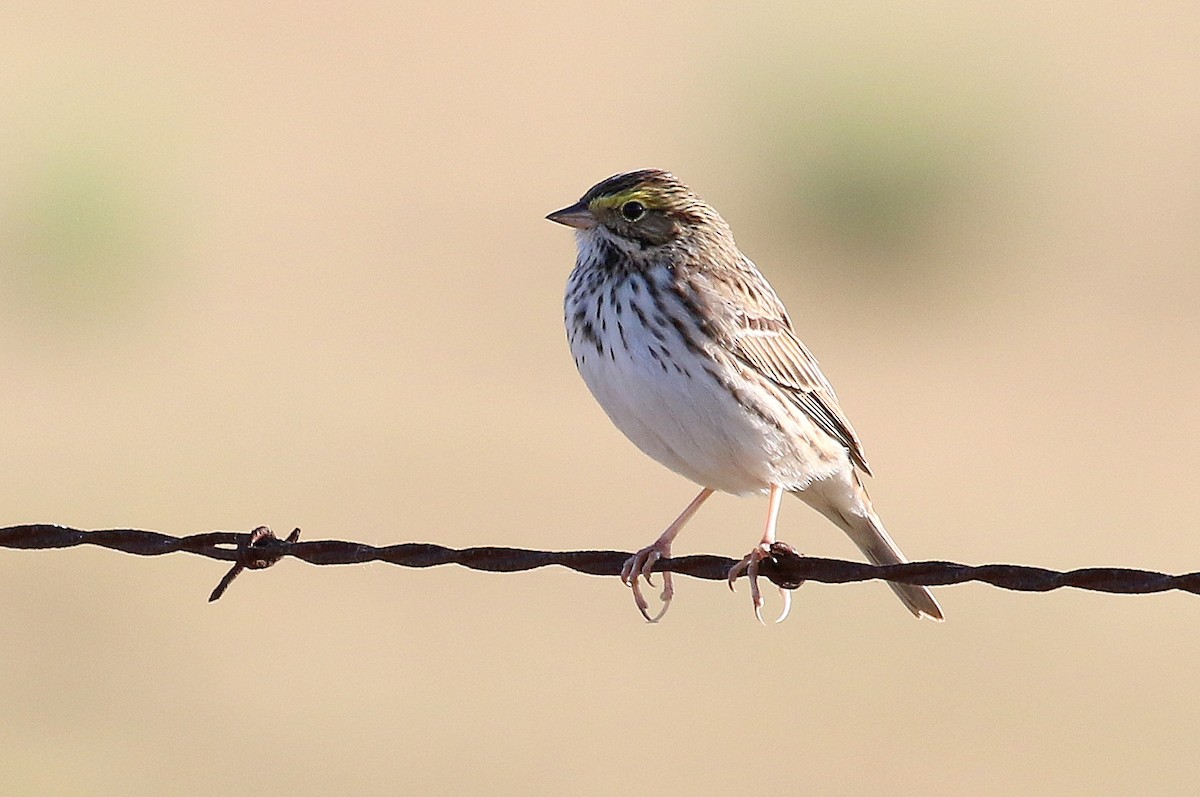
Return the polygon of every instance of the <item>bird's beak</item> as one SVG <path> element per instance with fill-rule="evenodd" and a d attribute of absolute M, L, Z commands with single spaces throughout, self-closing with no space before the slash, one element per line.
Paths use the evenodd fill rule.
<path fill-rule="evenodd" d="M 589 208 L 582 201 L 549 214 L 546 219 L 578 229 L 590 229 L 597 226 L 598 221 Z"/>

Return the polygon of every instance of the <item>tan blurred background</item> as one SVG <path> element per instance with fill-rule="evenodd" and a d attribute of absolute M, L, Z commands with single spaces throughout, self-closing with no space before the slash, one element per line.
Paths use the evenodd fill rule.
<path fill-rule="evenodd" d="M 182 533 L 269 525 L 317 538 L 632 550 L 652 540 L 695 490 L 641 455 L 611 427 L 574 372 L 561 327 L 561 294 L 574 254 L 570 234 L 542 219 L 612 172 L 651 165 L 671 168 L 720 209 L 779 291 L 839 392 L 878 474 L 870 486 L 884 518 L 912 558 L 1200 570 L 1200 375 L 1200 7 L 1193 3 L 883 3 L 544 3 L 502 12 L 487 4 L 334 6 L 7 4 L 0 22 L 0 442 L 4 455 L 0 525 L 37 521 Z M 0 793 L 35 795 L 508 793 L 1120 794 L 1190 792 L 1198 775 L 1200 597 L 1015 594 L 977 585 L 940 589 L 947 624 L 915 623 L 882 585 L 805 586 L 786 625 L 759 628 L 745 593 L 686 579 L 664 624 L 646 626 L 618 582 L 553 570 L 501 577 L 454 568 L 312 567 L 293 561 L 244 578 L 215 606 L 204 603 L 223 566 L 185 555 L 143 560 L 100 549 L 0 553 Z M 741 555 L 757 540 L 765 501 L 718 497 L 681 536 L 677 551 Z M 798 502 L 787 503 L 780 535 L 813 555 L 858 556 L 837 530 Z"/>

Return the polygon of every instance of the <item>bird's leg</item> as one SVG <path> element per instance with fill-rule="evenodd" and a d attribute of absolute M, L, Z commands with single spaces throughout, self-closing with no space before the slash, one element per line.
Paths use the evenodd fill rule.
<path fill-rule="evenodd" d="M 744 574 L 749 578 L 752 600 L 755 616 L 763 624 L 761 609 L 764 603 L 758 584 L 759 565 L 762 560 L 770 556 L 771 546 L 776 542 L 776 525 L 784 489 L 778 485 L 770 485 L 768 512 L 763 536 L 760 544 L 739 562 L 731 568 L 728 574 L 728 584 L 732 592 L 737 578 Z M 791 592 L 780 589 L 785 604 L 783 610 L 776 622 L 782 622 L 790 612 L 791 604 Z"/>
<path fill-rule="evenodd" d="M 671 543 L 685 525 L 694 515 L 707 498 L 715 491 L 711 488 L 704 488 L 685 509 L 651 545 L 640 550 L 627 560 L 623 566 L 621 573 L 622 582 L 631 587 L 637 607 L 646 620 L 653 623 L 659 621 L 666 613 L 673 595 L 672 573 L 663 571 L 663 590 L 661 594 L 662 606 L 658 613 L 652 617 L 648 611 L 649 605 L 642 593 L 639 583 L 639 578 L 644 578 L 652 587 L 651 572 L 656 562 L 663 558 L 671 558 Z"/>

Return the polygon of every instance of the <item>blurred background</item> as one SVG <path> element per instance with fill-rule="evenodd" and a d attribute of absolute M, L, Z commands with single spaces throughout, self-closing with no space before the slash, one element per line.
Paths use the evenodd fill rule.
<path fill-rule="evenodd" d="M 606 175 L 643 166 L 669 167 L 718 208 L 784 299 L 866 444 L 876 505 L 910 558 L 987 562 L 1200 570 L 1200 375 L 1200 49 L 1196 3 L 862 3 L 535 4 L 505 11 L 481 5 L 74 4 L 8 4 L 0 16 L 0 443 L 5 453 L 0 525 L 39 522 L 166 531 L 302 527 L 306 539 L 635 550 L 651 541 L 692 497 L 695 487 L 644 457 L 612 427 L 576 376 L 562 330 L 560 301 L 575 252 L 570 232 L 543 220 Z M 455 568 L 311 567 L 293 560 L 242 578 L 219 604 L 204 603 L 225 566 L 183 554 L 146 560 L 96 548 L 0 554 L 0 792 L 31 795 L 428 793 L 605 794 L 632 788 L 661 793 L 1117 794 L 1191 791 L 1196 780 L 1200 598 L 1184 595 L 1014 594 L 975 584 L 938 590 L 948 623 L 916 623 L 883 585 L 804 586 L 788 623 L 765 629 L 754 622 L 747 593 L 684 578 L 665 622 L 647 626 L 618 582 L 554 569 L 500 576 Z M 675 550 L 741 556 L 758 539 L 765 500 L 718 497 L 688 526 Z M 815 555 L 858 558 L 847 539 L 794 500 L 785 504 L 780 537 Z"/>

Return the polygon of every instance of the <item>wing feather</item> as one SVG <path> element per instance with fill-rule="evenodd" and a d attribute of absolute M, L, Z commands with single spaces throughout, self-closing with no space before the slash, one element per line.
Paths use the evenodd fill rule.
<path fill-rule="evenodd" d="M 823 374 L 815 357 L 796 336 L 781 301 L 755 268 L 747 261 L 749 268 L 742 270 L 743 280 L 714 280 L 708 284 L 734 312 L 724 318 L 723 330 L 728 336 L 727 342 L 734 354 L 783 390 L 815 424 L 846 448 L 853 462 L 867 474 L 871 472 L 858 437 L 839 404 L 834 390 Z"/>

